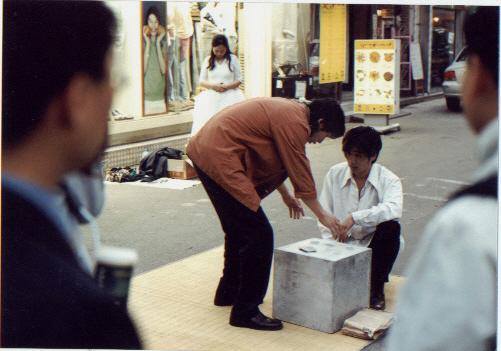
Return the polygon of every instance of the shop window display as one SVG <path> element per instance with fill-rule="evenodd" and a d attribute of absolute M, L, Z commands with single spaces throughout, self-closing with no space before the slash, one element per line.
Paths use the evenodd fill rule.
<path fill-rule="evenodd" d="M 146 1 L 141 3 L 142 11 L 142 23 L 141 23 L 143 66 L 143 114 L 147 116 L 187 110 L 193 108 L 193 98 L 198 93 L 199 77 L 202 61 L 209 55 L 212 38 L 217 34 L 224 34 L 228 39 L 232 53 L 238 50 L 236 24 L 236 4 L 212 2 L 208 3 L 160 1 Z"/>
<path fill-rule="evenodd" d="M 200 17 L 201 33 L 198 45 L 200 58 L 203 59 L 210 55 L 212 37 L 218 34 L 224 34 L 227 38 L 229 43 L 229 47 L 232 53 L 237 53 L 237 33 L 235 23 L 236 25 L 236 3 L 226 2 L 219 2 L 199 3 L 200 11 Z"/>
<path fill-rule="evenodd" d="M 307 4 L 277 3 L 273 5 L 273 14 L 275 19 L 272 31 L 272 96 L 278 96 L 292 98 L 311 98 L 313 80 L 311 75 L 318 77 L 318 52 L 316 57 L 311 57 L 315 55 L 308 47 L 310 19 L 312 5 Z"/>
<path fill-rule="evenodd" d="M 441 86 L 443 79 L 443 73 L 447 67 L 453 60 L 455 51 L 454 44 L 455 22 L 455 14 L 454 10 L 435 8 L 433 8 L 432 24 L 433 28 L 432 37 L 432 63 L 431 82 L 432 86 Z"/>
<path fill-rule="evenodd" d="M 409 6 L 391 5 L 387 7 L 381 7 L 376 10 L 376 33 L 374 33 L 374 37 L 378 39 L 400 39 L 400 90 L 409 92 L 412 88 L 411 66 L 410 59 L 410 44 L 411 40 L 410 29 L 410 21 Z"/>
<path fill-rule="evenodd" d="M 190 99 L 192 90 L 193 83 L 191 80 L 191 49 L 194 31 L 193 20 L 191 14 L 191 3 L 187 2 L 167 2 L 167 10 L 168 30 L 172 39 L 168 51 L 168 87 L 166 97 L 170 108 L 175 111 L 189 109 L 193 107 L 193 103 Z"/>
<path fill-rule="evenodd" d="M 111 80 L 115 90 L 115 94 L 112 107 L 110 110 L 109 120 L 116 121 L 127 120 L 135 118 L 128 112 L 131 112 L 123 109 L 117 101 L 117 97 L 129 83 L 130 78 L 128 72 L 125 67 L 126 67 L 125 59 L 126 53 L 126 32 L 125 32 L 123 15 L 121 7 L 111 2 L 110 6 L 115 16 L 117 23 L 116 33 L 113 48 L 113 61 L 111 75 Z"/>

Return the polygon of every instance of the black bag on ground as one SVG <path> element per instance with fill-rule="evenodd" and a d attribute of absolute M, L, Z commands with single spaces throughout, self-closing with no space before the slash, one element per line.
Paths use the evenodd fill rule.
<path fill-rule="evenodd" d="M 145 173 L 148 177 L 149 181 L 157 179 L 162 177 L 166 177 L 167 173 L 168 165 L 168 159 L 182 159 L 183 154 L 182 150 L 166 147 L 156 151 L 150 153 L 141 159 L 140 163 L 139 170 Z"/>

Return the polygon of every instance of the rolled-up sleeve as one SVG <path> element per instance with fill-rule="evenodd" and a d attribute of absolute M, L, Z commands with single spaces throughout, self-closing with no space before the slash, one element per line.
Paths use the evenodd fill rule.
<path fill-rule="evenodd" d="M 313 199 L 317 197 L 314 180 L 311 172 L 310 163 L 306 156 L 305 147 L 309 133 L 309 129 L 301 125 L 295 125 L 283 123 L 272 127 L 272 133 L 278 153 L 294 188 L 296 198 Z"/>

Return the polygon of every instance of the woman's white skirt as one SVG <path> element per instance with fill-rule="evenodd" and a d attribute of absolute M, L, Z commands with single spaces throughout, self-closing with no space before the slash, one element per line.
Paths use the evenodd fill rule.
<path fill-rule="evenodd" d="M 240 102 L 244 100 L 244 95 L 238 87 L 234 89 L 228 90 L 222 93 L 217 92 L 213 90 L 206 90 L 202 92 L 195 98 L 195 102 L 193 116 L 193 123 L 191 132 L 191 136 L 195 135 L 205 124 L 210 118 L 223 109 L 233 104 Z"/>

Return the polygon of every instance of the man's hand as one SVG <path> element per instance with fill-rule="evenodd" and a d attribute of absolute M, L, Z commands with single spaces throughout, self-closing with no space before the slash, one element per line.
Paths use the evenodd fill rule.
<path fill-rule="evenodd" d="M 304 216 L 304 211 L 301 204 L 300 200 L 295 198 L 296 197 L 291 196 L 286 186 L 282 183 L 277 189 L 279 192 L 281 196 L 283 201 L 289 209 L 289 212 L 290 218 L 299 219 L 303 216 Z"/>
<path fill-rule="evenodd" d="M 286 205 L 289 208 L 289 212 L 290 218 L 296 219 L 300 219 L 304 214 L 304 210 L 299 199 L 297 199 L 291 196 L 287 197 L 282 197 L 283 200 Z"/>
<path fill-rule="evenodd" d="M 348 237 L 347 233 L 349 233 L 343 229 L 340 230 L 342 231 L 340 231 L 335 239 L 336 240 L 340 242 L 346 242 L 346 241 Z M 334 235 L 333 236 L 334 238 Z"/>
<path fill-rule="evenodd" d="M 333 239 L 336 240 L 341 241 L 345 241 L 346 239 L 346 233 L 344 232 L 344 228 L 339 221 L 334 215 L 325 214 L 321 216 L 319 216 L 319 219 L 320 223 L 329 229 L 332 234 Z"/>
<path fill-rule="evenodd" d="M 340 232 L 337 233 L 337 239 L 335 238 L 337 240 L 341 242 L 345 242 L 348 237 L 348 233 L 351 228 L 353 227 L 354 223 L 353 217 L 350 213 L 340 224 Z"/>

